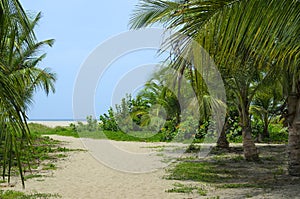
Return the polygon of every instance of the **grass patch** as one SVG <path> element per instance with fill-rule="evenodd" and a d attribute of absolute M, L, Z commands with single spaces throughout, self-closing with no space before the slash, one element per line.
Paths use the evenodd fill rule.
<path fill-rule="evenodd" d="M 173 184 L 174 188 L 166 190 L 166 192 L 173 193 L 185 193 L 190 194 L 196 191 L 199 195 L 204 196 L 208 195 L 207 194 L 207 191 L 204 189 L 200 187 L 198 187 L 194 185 L 187 185 L 179 183 L 175 183 Z"/>
<path fill-rule="evenodd" d="M 167 179 L 180 180 L 188 180 L 205 182 L 212 183 L 214 183 L 221 182 L 231 177 L 230 176 L 226 174 L 231 173 L 225 169 L 223 169 L 223 171 L 218 170 L 212 163 L 206 162 L 180 162 L 179 164 L 175 165 L 175 167 L 168 170 L 170 174 L 167 177 Z"/>
<path fill-rule="evenodd" d="M 209 185 L 218 189 L 240 189 L 245 197 L 249 189 L 257 194 L 267 193 L 280 187 L 285 187 L 285 194 L 289 194 L 290 185 L 300 185 L 300 179 L 291 177 L 292 176 L 287 175 L 287 155 L 284 155 L 287 147 L 284 145 L 258 145 L 258 150 L 259 148 L 261 158 L 259 162 L 247 162 L 241 154 L 242 147 L 231 147 L 225 150 L 215 150 L 206 157 L 200 159 L 196 157 L 195 159 L 183 158 L 177 159 L 177 163 L 173 164 L 171 168 L 167 170 L 167 174 L 165 178 L 173 180 L 180 180 L 186 183 L 191 181 L 198 182 L 208 183 Z M 180 187 L 174 187 L 174 193 L 178 189 L 181 191 Z M 183 187 L 184 191 L 189 192 L 188 187 Z"/>
<path fill-rule="evenodd" d="M 189 145 L 185 152 L 186 153 L 199 153 L 201 149 L 201 147 L 202 146 L 196 145 L 193 143 Z"/>
<path fill-rule="evenodd" d="M 54 135 L 69 136 L 77 138 L 79 138 L 79 136 L 76 130 L 73 129 L 75 128 L 69 127 L 60 127 L 60 126 L 53 128 L 48 127 L 44 125 L 35 123 L 29 123 L 28 125 L 30 130 L 32 134 L 39 135 Z"/>
<path fill-rule="evenodd" d="M 49 164 L 45 164 L 43 167 L 43 170 L 56 170 L 57 169 L 56 165 L 52 163 L 47 163 Z"/>
<path fill-rule="evenodd" d="M 56 198 L 60 198 L 62 197 L 58 194 L 52 194 L 40 193 L 26 194 L 22 192 L 18 191 L 6 190 L 8 191 L 0 190 L 0 198 L 3 199 L 45 199 Z"/>
<path fill-rule="evenodd" d="M 32 138 L 32 145 L 26 147 L 26 149 L 22 150 L 23 153 L 21 159 L 21 163 L 23 166 L 24 176 L 25 180 L 29 180 L 27 179 L 42 177 L 42 175 L 36 174 L 41 170 L 53 170 L 57 169 L 55 163 L 59 158 L 63 158 L 68 156 L 64 153 L 72 151 L 83 151 L 80 149 L 70 149 L 60 146 L 61 142 L 56 140 L 54 140 L 48 137 L 35 134 Z M 19 171 L 17 167 L 17 162 L 13 158 L 12 165 L 11 175 L 19 175 Z M 3 164 L 3 160 L 0 160 L 0 168 Z M 7 181 L 3 181 L 3 183 L 5 182 Z M 33 172 L 34 169 L 34 174 Z"/>

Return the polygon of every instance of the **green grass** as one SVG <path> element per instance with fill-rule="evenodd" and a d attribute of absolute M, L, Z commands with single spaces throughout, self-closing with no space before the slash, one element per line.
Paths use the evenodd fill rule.
<path fill-rule="evenodd" d="M 64 153 L 71 151 L 83 151 L 80 149 L 70 149 L 60 146 L 61 142 L 50 138 L 46 136 L 43 136 L 35 134 L 32 138 L 32 145 L 26 147 L 26 149 L 22 150 L 23 153 L 21 159 L 21 163 L 25 172 L 25 177 L 24 175 L 25 180 L 35 178 L 41 177 L 41 175 L 31 172 L 33 169 L 38 171 L 40 167 L 45 170 L 53 170 L 57 168 L 55 162 L 60 158 L 65 158 L 67 155 Z M 11 172 L 12 175 L 18 175 L 19 173 L 17 166 L 17 163 L 15 159 L 13 159 L 12 164 L 13 166 Z M 0 167 L 4 166 L 3 165 L 3 160 L 0 159 Z M 1 147 L 0 150 L 4 150 Z"/>
<path fill-rule="evenodd" d="M 49 164 L 45 164 L 43 167 L 43 170 L 56 170 L 57 169 L 56 165 L 52 163 L 47 163 Z"/>
<path fill-rule="evenodd" d="M 57 135 L 66 136 L 70 136 L 78 138 L 79 136 L 76 130 L 75 130 L 71 127 L 60 127 L 51 128 L 41 124 L 33 123 L 29 123 L 28 125 L 30 130 L 32 134 L 39 135 Z"/>
<path fill-rule="evenodd" d="M 206 190 L 201 187 L 200 187 L 193 185 L 187 185 L 179 183 L 175 183 L 173 184 L 174 188 L 166 190 L 166 192 L 173 193 L 185 193 L 190 194 L 196 191 L 199 195 L 204 196 L 208 195 L 207 194 L 207 190 Z"/>
<path fill-rule="evenodd" d="M 241 154 L 243 149 L 240 147 L 236 147 L 223 151 L 212 151 L 213 153 L 202 159 L 179 158 L 175 164 L 173 164 L 171 168 L 167 169 L 166 179 L 183 181 L 183 184 L 194 182 L 206 183 L 210 186 L 214 187 L 217 189 L 242 189 L 244 193 L 250 190 L 266 191 L 264 190 L 275 189 L 281 185 L 283 186 L 291 184 L 292 178 L 286 175 L 287 173 L 287 156 L 282 155 L 286 149 L 286 146 L 282 145 L 276 146 L 259 146 L 261 158 L 260 162 L 247 162 Z M 183 192 L 190 193 L 191 187 L 184 187 L 176 186 L 169 192 Z M 299 179 L 298 181 L 293 183 L 299 183 Z"/>
<path fill-rule="evenodd" d="M 112 131 L 86 131 L 78 132 L 72 127 L 58 127 L 52 128 L 42 125 L 43 124 L 30 123 L 29 126 L 31 132 L 36 135 L 53 135 L 70 136 L 78 138 L 80 137 L 84 138 L 101 139 L 106 139 L 118 141 L 127 141 L 148 142 L 159 142 L 163 139 L 163 134 L 161 133 L 154 134 L 149 132 L 134 132 L 126 133 L 119 131 L 116 132 Z"/>
<path fill-rule="evenodd" d="M 211 163 L 207 162 L 181 162 L 174 166 L 175 167 L 168 170 L 169 172 L 169 176 L 168 174 L 167 179 L 180 180 L 189 180 L 203 182 L 214 183 L 221 182 L 224 180 L 231 178 L 231 176 L 227 173 L 231 173 L 225 169 L 221 170 L 216 169 L 215 165 Z"/>
<path fill-rule="evenodd" d="M 166 190 L 166 192 L 172 193 L 176 192 L 174 193 L 192 193 L 195 188 L 196 190 L 196 187 L 192 186 L 185 185 L 180 183 L 175 183 L 173 184 L 174 188 Z"/>
<path fill-rule="evenodd" d="M 61 196 L 57 194 L 53 194 L 39 193 L 26 194 L 22 192 L 18 191 L 6 190 L 8 191 L 0 190 L 0 198 L 3 199 L 44 199 L 61 198 Z"/>

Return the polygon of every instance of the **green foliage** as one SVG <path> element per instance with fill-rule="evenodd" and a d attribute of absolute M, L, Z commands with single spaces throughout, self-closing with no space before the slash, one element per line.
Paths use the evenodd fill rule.
<path fill-rule="evenodd" d="M 178 136 L 177 134 L 176 140 L 180 140 L 182 141 L 187 139 L 191 139 L 195 138 L 195 135 L 198 134 L 199 130 L 199 121 L 195 118 L 193 116 L 189 116 L 183 121 L 179 124 Z"/>
<path fill-rule="evenodd" d="M 161 141 L 172 141 L 177 134 L 178 132 L 178 127 L 176 126 L 176 122 L 173 120 L 169 120 L 167 121 L 166 121 L 164 126 L 161 130 L 161 132 L 163 135 L 163 140 Z"/>
<path fill-rule="evenodd" d="M 56 169 L 55 163 L 58 158 L 62 158 L 66 157 L 65 152 L 71 151 L 75 151 L 77 149 L 68 149 L 64 147 L 63 148 L 59 146 L 60 142 L 52 139 L 48 137 L 37 134 L 32 138 L 32 145 L 28 146 L 23 146 L 25 147 L 20 149 L 23 150 L 23 155 L 20 159 L 21 164 L 24 172 L 23 175 L 25 180 L 33 178 L 42 177 L 44 173 L 36 173 L 32 170 L 38 168 L 46 170 L 51 170 Z M 19 173 L 18 168 L 17 170 L 18 163 L 16 159 L 12 159 L 11 164 L 11 175 L 18 175 Z M 2 152 L 3 148 L 0 148 L 0 155 Z M 0 164 L 4 164 L 3 160 L 2 158 Z M 7 173 L 5 173 L 5 179 L 7 179 Z"/>
<path fill-rule="evenodd" d="M 77 125 L 75 125 L 75 129 L 79 132 L 91 132 L 96 131 L 100 128 L 99 127 L 98 123 L 96 119 L 92 119 L 94 118 L 91 116 L 87 116 L 86 118 L 86 122 L 88 123 L 84 124 L 83 122 L 77 122 Z"/>
<path fill-rule="evenodd" d="M 34 29 L 41 17 L 40 13 L 35 16 L 35 18 L 29 19 L 22 6 L 18 0 L 3 0 L 0 6 L 0 55 L 1 59 L 0 70 L 0 130 L 1 148 L 6 149 L 1 151 L 3 175 L 10 175 L 11 168 L 13 160 L 11 160 L 16 158 L 20 176 L 24 187 L 23 170 L 21 163 L 21 159 L 24 155 L 25 145 L 30 145 L 31 139 L 27 124 L 27 111 L 32 101 L 34 92 L 40 88 L 47 94 L 54 91 L 55 74 L 50 72 L 48 68 L 43 69 L 37 66 L 47 54 L 41 54 L 41 48 L 45 46 L 53 46 L 54 40 L 37 41 L 35 36 Z"/>
<path fill-rule="evenodd" d="M 205 59 L 201 51 L 202 46 L 209 53 L 222 76 L 229 101 L 228 108 L 234 107 L 238 112 L 239 125 L 234 122 L 228 129 L 229 141 L 240 142 L 242 137 L 240 133 L 244 129 L 244 135 L 252 142 L 252 132 L 246 130 L 251 130 L 251 117 L 250 110 L 261 122 L 254 122 L 254 134 L 259 138 L 268 137 L 268 127 L 273 116 L 282 113 L 281 106 L 284 102 L 286 96 L 299 96 L 299 66 L 300 44 L 298 35 L 300 31 L 299 1 L 289 0 L 284 1 L 280 0 L 265 1 L 261 0 L 239 1 L 230 0 L 226 1 L 178 1 L 168 0 L 164 1 L 142 0 L 137 4 L 130 21 L 131 28 L 138 28 L 147 27 L 158 23 L 169 29 L 178 31 L 169 37 L 164 37 L 163 50 L 171 48 L 171 52 L 166 62 L 171 62 L 172 67 L 182 76 L 186 70 L 190 75 L 190 80 L 199 102 L 201 115 L 210 115 L 207 110 L 212 106 L 205 104 L 205 96 L 209 94 L 199 71 L 203 72 Z M 291 158 L 292 162 L 300 158 Z M 295 144 L 295 152 L 299 145 Z M 211 70 L 206 74 L 211 75 Z M 299 161 L 294 164 L 299 166 Z M 249 143 L 249 151 L 252 150 Z M 259 154 L 253 154 L 254 158 Z M 207 116 L 204 121 L 208 121 Z"/>
<path fill-rule="evenodd" d="M 241 143 L 242 141 L 242 128 L 239 123 L 239 117 L 234 115 L 228 119 L 227 130 L 227 137 L 229 142 L 237 143 Z"/>
<path fill-rule="evenodd" d="M 106 113 L 100 116 L 100 126 L 101 130 L 114 131 L 118 131 L 120 130 L 118 126 L 115 118 L 114 113 L 112 108 L 111 107 L 108 111 L 108 116 Z"/>
<path fill-rule="evenodd" d="M 283 127 L 282 124 L 271 124 L 269 127 L 270 137 L 270 141 L 274 143 L 287 143 L 288 141 L 288 129 L 287 127 Z"/>
<path fill-rule="evenodd" d="M 31 132 L 33 136 L 36 135 L 53 135 L 70 136 L 78 138 L 79 136 L 76 130 L 75 128 L 74 130 L 74 126 L 68 127 L 60 127 L 60 126 L 53 128 L 48 127 L 44 125 L 35 123 L 29 123 L 28 125 Z"/>
<path fill-rule="evenodd" d="M 126 132 L 134 131 L 138 130 L 138 122 L 139 124 L 138 118 L 133 118 L 131 114 L 132 114 L 133 106 L 133 100 L 131 96 L 127 94 L 125 98 L 122 98 L 121 103 L 120 105 L 116 104 L 116 111 L 114 112 L 114 116 L 118 126 L 121 131 Z M 133 120 L 136 119 L 136 121 Z"/>
<path fill-rule="evenodd" d="M 186 153 L 199 153 L 201 149 L 201 147 L 202 146 L 196 145 L 193 143 L 189 145 L 185 152 Z"/>

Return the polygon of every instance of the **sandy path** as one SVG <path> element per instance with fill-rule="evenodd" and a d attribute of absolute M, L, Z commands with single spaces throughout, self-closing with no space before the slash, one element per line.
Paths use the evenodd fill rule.
<path fill-rule="evenodd" d="M 57 163 L 58 169 L 54 171 L 52 177 L 46 177 L 44 181 L 38 178 L 26 180 L 26 192 L 57 193 L 66 199 L 85 198 L 97 199 L 126 198 L 130 199 L 141 198 L 147 198 L 151 199 L 156 198 L 187 198 L 184 195 L 175 193 L 166 193 L 165 190 L 172 188 L 173 181 L 161 179 L 164 174 L 164 169 L 161 169 L 155 172 L 139 174 L 126 173 L 114 170 L 105 166 L 98 161 L 88 152 L 75 151 L 77 152 L 71 152 L 67 159 Z M 68 142 L 65 146 L 69 148 L 85 149 L 80 139 L 58 136 L 50 136 L 53 138 L 59 140 Z M 22 190 L 20 184 L 18 184 L 12 189 L 17 190 Z"/>

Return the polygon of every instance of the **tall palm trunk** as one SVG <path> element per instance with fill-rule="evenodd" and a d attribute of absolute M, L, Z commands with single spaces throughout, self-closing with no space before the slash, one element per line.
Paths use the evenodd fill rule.
<path fill-rule="evenodd" d="M 288 150 L 289 159 L 288 170 L 289 174 L 295 176 L 300 176 L 300 98 L 299 94 L 295 93 L 291 93 L 288 97 L 288 115 L 289 113 L 288 119 L 289 129 Z"/>
<path fill-rule="evenodd" d="M 245 107 L 241 107 L 240 113 L 240 117 L 242 129 L 243 143 L 244 156 L 247 161 L 257 161 L 259 160 L 258 151 L 255 145 L 254 141 L 252 137 L 252 132 L 250 116 L 249 112 L 249 108 Z"/>

